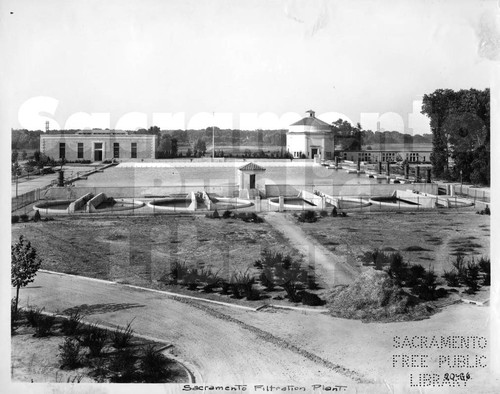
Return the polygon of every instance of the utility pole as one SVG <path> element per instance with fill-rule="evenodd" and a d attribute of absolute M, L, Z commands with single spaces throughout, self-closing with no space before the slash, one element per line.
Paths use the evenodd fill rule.
<path fill-rule="evenodd" d="M 214 126 L 215 120 L 214 115 L 214 111 L 213 113 L 213 117 L 212 134 L 212 139 L 213 153 L 212 157 L 214 160 L 215 156 L 215 141 Z"/>

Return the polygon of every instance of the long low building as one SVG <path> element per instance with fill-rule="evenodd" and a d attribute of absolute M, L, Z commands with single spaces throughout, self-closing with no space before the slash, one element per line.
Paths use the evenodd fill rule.
<path fill-rule="evenodd" d="M 415 163 L 429 163 L 432 151 L 432 144 L 408 144 L 405 146 L 401 144 L 387 144 L 387 146 L 379 147 L 384 149 L 355 151 L 338 151 L 337 153 L 340 158 L 344 160 L 357 161 L 369 162 L 373 163 L 380 162 L 393 162 L 405 160 Z"/>
<path fill-rule="evenodd" d="M 130 134 L 125 131 L 101 130 L 82 130 L 72 134 L 42 134 L 40 137 L 40 152 L 56 160 L 64 158 L 68 161 L 88 160 L 93 161 L 101 161 L 113 159 L 125 160 L 142 159 L 154 159 L 156 148 L 156 135 L 134 134 Z"/>

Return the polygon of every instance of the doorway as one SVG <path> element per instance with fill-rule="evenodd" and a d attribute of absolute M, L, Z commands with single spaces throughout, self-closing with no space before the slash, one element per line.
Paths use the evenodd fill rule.
<path fill-rule="evenodd" d="M 103 159 L 103 144 L 101 143 L 94 143 L 94 161 L 102 161 Z"/>
<path fill-rule="evenodd" d="M 250 184 L 249 189 L 255 189 L 255 182 L 256 176 L 255 174 L 251 174 L 249 180 L 250 178 Z"/>

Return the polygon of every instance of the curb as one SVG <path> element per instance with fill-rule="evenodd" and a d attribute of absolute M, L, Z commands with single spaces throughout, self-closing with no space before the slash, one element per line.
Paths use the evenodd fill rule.
<path fill-rule="evenodd" d="M 256 312 L 269 307 L 274 308 L 293 310 L 304 312 L 323 313 L 328 312 L 328 309 L 318 309 L 306 308 L 282 305 L 269 304 L 265 304 L 258 307 L 251 307 L 219 301 L 181 294 L 154 289 L 146 288 L 134 285 L 124 284 L 112 281 L 94 278 L 92 278 L 76 275 L 40 269 L 39 271 L 48 274 L 73 277 L 117 286 L 123 286 L 142 291 L 152 292 L 172 297 L 182 298 L 219 305 Z"/>
<path fill-rule="evenodd" d="M 168 352 L 168 350 L 172 349 L 175 345 L 162 339 L 157 338 L 135 332 L 131 336 L 158 343 L 165 344 L 158 350 L 167 357 L 175 361 L 183 368 L 187 375 L 189 384 L 193 384 L 197 381 L 202 381 L 201 373 L 190 363 L 183 360 L 182 361 L 176 356 Z M 81 319 L 80 322 L 86 325 L 93 325 L 109 331 L 119 326 L 117 325 L 107 324 L 103 324 L 96 321 L 92 322 L 87 319 Z M 50 316 L 68 318 L 68 315 L 61 313 L 44 311 L 40 311 L 41 314 Z M 189 368 L 185 366 L 189 364 Z"/>

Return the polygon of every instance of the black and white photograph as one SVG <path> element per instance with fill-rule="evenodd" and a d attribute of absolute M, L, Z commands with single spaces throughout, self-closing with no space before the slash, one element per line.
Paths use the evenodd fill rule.
<path fill-rule="evenodd" d="M 494 178 L 500 169 L 495 156 L 500 140 L 489 130 L 499 129 L 500 81 L 500 2 L 496 0 L 81 0 L 0 0 L 0 110 L 4 219 L 2 245 L 4 263 L 2 270 L 2 393 L 313 393 L 500 393 L 500 302 L 498 291 L 497 205 Z"/>

